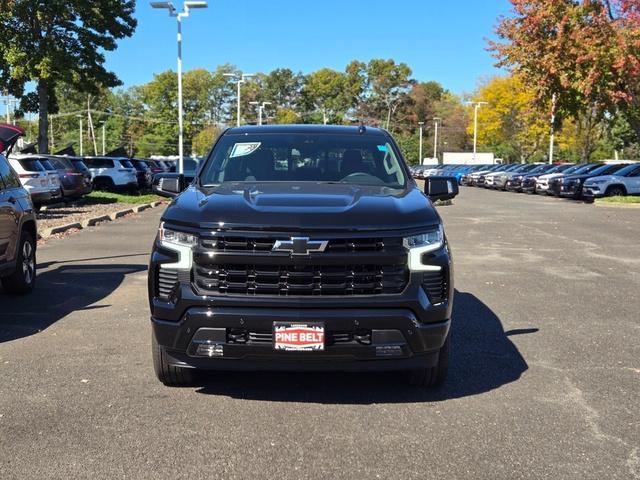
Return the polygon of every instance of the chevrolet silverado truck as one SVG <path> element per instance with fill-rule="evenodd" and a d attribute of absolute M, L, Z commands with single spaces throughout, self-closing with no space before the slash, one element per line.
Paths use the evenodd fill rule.
<path fill-rule="evenodd" d="M 148 288 L 152 327 L 152 354 L 156 377 L 167 386 L 193 385 L 199 370 L 362 371 L 407 371 L 412 384 L 427 387 L 442 383 L 447 373 L 454 288 L 452 258 L 440 217 L 431 201 L 455 198 L 459 189 L 454 177 L 428 177 L 422 189 L 414 181 L 394 139 L 384 130 L 362 126 L 247 126 L 228 129 L 218 139 L 188 186 L 181 174 L 156 174 L 153 191 L 173 199 L 162 216 L 151 254 Z"/>

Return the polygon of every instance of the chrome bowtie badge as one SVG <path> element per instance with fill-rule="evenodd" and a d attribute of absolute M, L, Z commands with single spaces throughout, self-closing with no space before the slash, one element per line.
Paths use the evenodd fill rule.
<path fill-rule="evenodd" d="M 274 251 L 279 251 L 290 252 L 290 254 L 295 256 L 300 255 L 308 255 L 311 253 L 324 252 L 328 244 L 328 241 L 319 241 L 311 240 L 307 237 L 291 237 L 291 240 L 277 240 L 272 249 Z"/>

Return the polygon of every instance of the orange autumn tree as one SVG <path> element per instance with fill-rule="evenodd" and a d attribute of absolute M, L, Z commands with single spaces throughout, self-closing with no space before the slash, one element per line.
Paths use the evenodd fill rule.
<path fill-rule="evenodd" d="M 539 105 L 548 105 L 554 94 L 557 99 L 557 110 L 560 115 L 569 115 L 575 118 L 588 116 L 598 121 L 620 113 L 624 115 L 640 140 L 640 0 L 511 0 L 514 15 L 500 19 L 497 31 L 500 41 L 490 42 L 490 47 L 498 61 L 497 65 L 516 73 L 535 93 Z"/>

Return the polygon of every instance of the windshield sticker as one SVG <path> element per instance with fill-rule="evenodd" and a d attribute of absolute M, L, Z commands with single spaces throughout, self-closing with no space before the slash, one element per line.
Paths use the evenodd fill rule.
<path fill-rule="evenodd" d="M 233 148 L 230 156 L 231 158 L 249 155 L 255 151 L 261 146 L 261 142 L 245 142 L 243 143 L 236 143 Z"/>
<path fill-rule="evenodd" d="M 387 146 L 385 145 L 377 145 L 378 150 L 381 152 L 387 152 Z"/>

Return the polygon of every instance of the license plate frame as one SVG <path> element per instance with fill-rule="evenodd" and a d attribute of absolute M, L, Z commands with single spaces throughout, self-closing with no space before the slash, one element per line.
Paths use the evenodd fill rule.
<path fill-rule="evenodd" d="M 324 322 L 293 322 L 279 321 L 273 323 L 273 346 L 274 350 L 284 352 L 321 352 L 325 350 L 326 343 L 325 326 Z"/>

